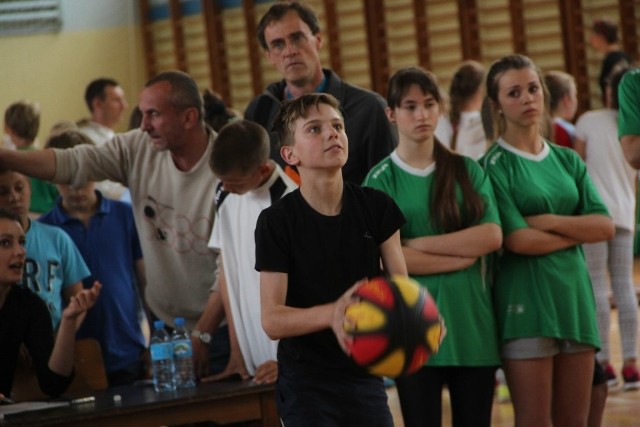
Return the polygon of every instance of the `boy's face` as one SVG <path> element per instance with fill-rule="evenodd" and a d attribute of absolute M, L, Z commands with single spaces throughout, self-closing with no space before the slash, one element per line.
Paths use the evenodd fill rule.
<path fill-rule="evenodd" d="M 222 182 L 224 191 L 235 194 L 241 195 L 259 187 L 262 184 L 266 177 L 265 175 L 269 169 L 268 163 L 264 163 L 247 173 L 247 172 L 241 170 L 237 170 L 227 174 L 217 175 Z"/>
<path fill-rule="evenodd" d="M 329 105 L 321 103 L 318 108 L 312 107 L 308 109 L 308 116 L 295 119 L 294 126 L 293 145 L 281 147 L 281 155 L 288 164 L 310 169 L 315 168 L 323 169 L 340 168 L 346 163 L 348 156 L 348 140 L 345 131 L 343 118 L 339 112 Z"/>
<path fill-rule="evenodd" d="M 83 186 L 77 187 L 64 184 L 58 184 L 56 185 L 62 198 L 62 206 L 68 211 L 87 211 L 93 209 L 97 201 L 97 197 L 95 193 L 95 182 L 89 182 Z"/>
<path fill-rule="evenodd" d="M 27 218 L 30 208 L 30 203 L 31 191 L 29 181 L 27 177 L 16 172 L 10 171 L 11 172 L 0 173 L 0 207 L 16 214 L 24 219 Z"/>
<path fill-rule="evenodd" d="M 123 89 L 119 86 L 107 86 L 104 91 L 105 99 L 96 98 L 94 101 L 95 105 L 94 112 L 96 107 L 100 110 L 101 119 L 105 122 L 115 126 L 116 124 L 120 122 L 128 106 Z"/>

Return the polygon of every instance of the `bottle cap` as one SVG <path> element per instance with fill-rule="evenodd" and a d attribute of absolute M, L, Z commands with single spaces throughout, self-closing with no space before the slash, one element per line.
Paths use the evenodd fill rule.
<path fill-rule="evenodd" d="M 163 320 L 155 320 L 154 323 L 154 328 L 156 329 L 160 329 L 164 328 L 165 324 Z"/>
<path fill-rule="evenodd" d="M 179 327 L 184 326 L 185 322 L 184 318 L 182 317 L 176 317 L 174 321 L 176 327 Z"/>

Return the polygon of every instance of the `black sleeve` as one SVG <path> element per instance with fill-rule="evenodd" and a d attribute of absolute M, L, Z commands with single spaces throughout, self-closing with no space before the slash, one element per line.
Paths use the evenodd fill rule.
<path fill-rule="evenodd" d="M 25 332 L 24 342 L 31 356 L 38 380 L 42 392 L 52 397 L 56 397 L 62 393 L 67 389 L 71 382 L 73 375 L 66 377 L 58 374 L 49 369 L 48 363 L 53 349 L 54 339 L 49 312 L 44 303 L 35 294 L 29 303 L 31 315 L 27 318 L 29 323 Z"/>
<path fill-rule="evenodd" d="M 262 211 L 258 219 L 255 231 L 256 255 L 256 263 L 255 267 L 257 271 L 270 271 L 287 273 L 289 271 L 290 255 L 290 244 L 287 237 L 288 235 L 285 225 L 287 221 L 283 211 L 273 205 Z"/>

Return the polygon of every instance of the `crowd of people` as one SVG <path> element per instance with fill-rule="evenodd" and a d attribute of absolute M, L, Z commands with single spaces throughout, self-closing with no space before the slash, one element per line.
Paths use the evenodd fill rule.
<path fill-rule="evenodd" d="M 447 324 L 447 334 L 439 350 L 417 373 L 395 379 L 405 426 L 441 426 L 443 387 L 449 388 L 453 426 L 490 426 L 497 369 L 504 370 L 517 425 L 600 425 L 608 390 L 618 379 L 611 360 L 609 281 L 618 307 L 623 360 L 621 374 L 625 389 L 640 388 L 637 354 L 638 307 L 632 277 L 637 171 L 640 165 L 640 70 L 629 70 L 630 57 L 619 49 L 616 24 L 604 19 L 594 22 L 591 45 L 606 56 L 600 81 L 605 108 L 576 116 L 578 94 L 573 76 L 555 69 L 543 73 L 526 55 L 509 54 L 487 66 L 475 61 L 462 61 L 445 96 L 434 73 L 415 66 L 399 69 L 391 77 L 386 98 L 348 83 L 320 62 L 323 37 L 315 12 L 303 2 L 275 2 L 258 23 L 257 36 L 267 58 L 282 77 L 250 102 L 243 117 L 208 89 L 203 92 L 186 72 L 163 71 L 146 82 L 131 113 L 128 132 L 115 132 L 129 106 L 118 81 L 102 77 L 89 83 L 84 96 L 91 118 L 56 123 L 41 150 L 33 148 L 39 128 L 39 106 L 22 100 L 5 110 L 5 140 L 0 153 L 0 371 L 0 396 L 11 396 L 15 367 L 21 357 L 31 357 L 43 392 L 55 397 L 66 390 L 73 376 L 73 340 L 90 336 L 100 343 L 110 386 L 130 384 L 151 375 L 144 323 L 162 319 L 169 330 L 180 316 L 191 333 L 196 377 L 205 383 L 235 376 L 276 385 L 276 403 L 283 425 L 393 425 L 384 382 L 350 359 L 343 315 L 356 290 L 368 279 L 383 274 L 409 275 L 430 292 Z"/>

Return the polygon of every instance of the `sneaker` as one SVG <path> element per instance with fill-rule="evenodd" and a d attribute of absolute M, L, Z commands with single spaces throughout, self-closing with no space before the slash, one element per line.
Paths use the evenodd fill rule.
<path fill-rule="evenodd" d="M 510 392 L 508 387 L 507 384 L 499 384 L 496 389 L 496 399 L 498 403 L 507 403 L 511 401 L 510 396 Z"/>
<path fill-rule="evenodd" d="M 507 385 L 505 375 L 503 369 L 498 369 L 496 373 L 496 385 L 495 396 L 498 403 L 505 403 L 510 402 L 510 394 L 509 389 Z"/>
<path fill-rule="evenodd" d="M 605 374 L 607 381 L 608 386 L 611 387 L 615 387 L 618 383 L 618 381 L 613 367 L 610 363 L 606 363 L 604 366 Z"/>
<path fill-rule="evenodd" d="M 636 366 L 627 366 L 622 368 L 622 375 L 624 380 L 624 384 L 623 388 L 626 392 L 626 390 L 631 390 L 640 389 L 640 372 Z"/>

